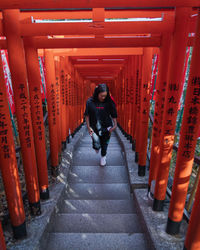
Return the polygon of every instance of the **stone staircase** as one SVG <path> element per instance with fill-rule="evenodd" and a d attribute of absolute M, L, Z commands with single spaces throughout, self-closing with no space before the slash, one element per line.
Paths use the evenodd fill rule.
<path fill-rule="evenodd" d="M 137 215 L 133 198 L 130 189 L 127 170 L 125 164 L 123 154 L 115 133 L 112 135 L 108 149 L 107 160 L 107 166 L 103 167 L 99 167 L 100 153 L 98 154 L 91 148 L 91 137 L 87 134 L 81 140 L 79 146 L 74 153 L 74 158 L 73 165 L 70 170 L 68 180 L 68 186 L 66 187 L 58 205 L 58 210 L 49 228 L 47 244 L 44 249 L 51 250 L 55 250 L 70 249 L 74 250 L 78 249 L 97 250 L 118 249 L 122 250 L 131 249 L 148 249 L 146 238 Z"/>

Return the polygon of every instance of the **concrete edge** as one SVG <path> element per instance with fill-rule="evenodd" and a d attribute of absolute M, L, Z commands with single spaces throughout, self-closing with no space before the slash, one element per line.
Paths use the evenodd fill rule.
<path fill-rule="evenodd" d="M 62 196 L 64 188 L 67 184 L 67 180 L 70 167 L 73 161 L 73 155 L 75 148 L 79 143 L 81 139 L 84 135 L 86 131 L 86 126 L 83 126 L 75 135 L 72 140 L 67 146 L 66 150 L 62 152 L 62 160 L 60 168 L 60 172 L 59 176 L 55 179 L 55 183 L 49 187 L 50 195 L 50 199 L 46 201 L 41 201 L 41 206 L 42 214 L 37 217 L 33 217 L 30 222 L 26 223 L 27 227 L 27 236 L 25 239 L 19 240 L 13 245 L 7 248 L 13 250 L 36 250 L 43 249 L 46 243 L 48 231 L 55 214 L 57 213 L 57 204 Z"/>
<path fill-rule="evenodd" d="M 133 194 L 133 198 L 136 202 L 136 210 L 142 227 L 145 233 L 147 243 L 150 250 L 154 250 L 156 249 L 153 241 L 152 236 L 145 221 L 141 211 L 139 202 L 138 201 L 135 196 L 135 191 L 138 190 L 145 190 L 147 194 L 148 182 L 148 178 L 149 174 L 146 168 L 146 173 L 145 177 L 142 177 L 138 176 L 138 165 L 135 161 L 135 153 L 132 149 L 132 146 L 130 142 L 129 144 L 126 138 L 122 133 L 118 127 L 116 130 L 116 134 L 118 138 L 124 152 L 125 160 L 128 172 L 130 187 L 131 185 L 131 191 Z"/>
<path fill-rule="evenodd" d="M 153 200 L 148 197 L 146 189 L 133 189 L 133 195 L 136 202 L 136 209 L 141 222 L 144 229 L 146 233 L 147 239 L 152 249 L 173 250 L 182 250 L 184 245 L 184 240 L 188 225 L 186 221 L 182 221 L 179 235 L 172 236 L 166 233 L 166 228 L 168 216 L 169 202 L 166 202 L 164 206 L 164 211 L 156 212 L 152 210 Z"/>
<path fill-rule="evenodd" d="M 146 173 L 144 177 L 142 177 L 138 176 L 138 165 L 139 164 L 135 163 L 135 153 L 132 149 L 132 145 L 131 144 L 122 133 L 119 128 L 116 128 L 115 132 L 124 152 L 125 161 L 128 172 L 129 180 L 130 185 L 132 189 L 143 188 L 147 188 L 148 186 L 148 180 L 149 172 L 147 166 L 146 169 Z"/>

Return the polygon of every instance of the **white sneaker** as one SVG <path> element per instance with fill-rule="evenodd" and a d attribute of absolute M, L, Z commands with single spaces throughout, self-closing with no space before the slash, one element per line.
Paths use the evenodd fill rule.
<path fill-rule="evenodd" d="M 100 165 L 101 167 L 102 165 L 102 167 L 106 165 L 106 156 L 101 156 Z"/>

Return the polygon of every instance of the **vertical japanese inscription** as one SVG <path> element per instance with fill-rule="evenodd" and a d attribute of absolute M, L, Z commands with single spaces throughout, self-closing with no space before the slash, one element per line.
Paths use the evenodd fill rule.
<path fill-rule="evenodd" d="M 184 150 L 182 156 L 189 159 L 191 156 L 192 150 L 193 148 L 192 143 L 194 140 L 194 136 L 195 128 L 197 124 L 199 113 L 200 96 L 200 77 L 193 77 L 192 80 L 192 85 L 193 91 L 189 110 L 187 118 L 188 129 L 186 130 L 184 135 L 183 136 L 185 137 L 184 144 Z"/>
<path fill-rule="evenodd" d="M 10 147 L 8 143 L 8 124 L 6 122 L 6 114 L 3 112 L 4 108 L 4 103 L 3 92 L 0 91 L 0 141 L 1 151 L 2 149 L 4 159 L 6 159 L 10 158 Z"/>
<path fill-rule="evenodd" d="M 30 122 L 28 112 L 27 110 L 28 106 L 28 102 L 27 97 L 25 93 L 25 86 L 22 82 L 19 86 L 20 93 L 19 94 L 20 104 L 20 108 L 23 112 L 22 117 L 24 118 L 22 119 L 25 138 L 27 148 L 31 148 L 31 144 L 30 129 Z"/>
<path fill-rule="evenodd" d="M 35 112 L 36 122 L 37 131 L 38 139 L 41 140 L 43 139 L 42 134 L 42 126 L 43 114 L 41 114 L 40 101 L 41 103 L 40 96 L 40 88 L 36 87 L 33 89 L 34 93 L 34 108 Z"/>
<path fill-rule="evenodd" d="M 53 125 L 56 125 L 56 93 L 54 84 L 51 84 L 51 88 L 50 95 L 52 108 L 52 112 L 53 120 L 52 118 L 53 122 Z"/>

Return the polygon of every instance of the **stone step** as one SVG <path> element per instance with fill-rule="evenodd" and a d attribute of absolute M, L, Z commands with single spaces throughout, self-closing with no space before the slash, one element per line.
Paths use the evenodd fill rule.
<path fill-rule="evenodd" d="M 85 213 L 87 214 L 58 214 L 55 216 L 54 225 L 50 228 L 50 232 L 55 232 L 76 233 L 138 233 L 143 232 L 137 215 L 135 214 L 91 214 Z"/>
<path fill-rule="evenodd" d="M 73 165 L 77 165 L 86 166 L 96 165 L 99 166 L 100 160 L 100 153 L 96 154 L 94 150 L 91 147 L 91 150 L 85 151 L 87 150 L 80 151 L 82 150 L 77 150 L 74 155 Z M 107 154 L 107 165 L 113 166 L 116 165 L 125 165 L 122 153 L 118 151 L 112 151 Z"/>
<path fill-rule="evenodd" d="M 122 233 L 117 233 L 119 234 L 113 233 L 107 234 L 101 233 L 95 234 L 97 233 L 50 233 L 47 241 L 48 243 L 45 249 L 52 250 L 56 250 L 54 249 L 61 250 L 135 250 L 133 249 L 147 250 L 149 249 L 146 242 L 143 234 L 139 233 L 130 234 Z"/>
<path fill-rule="evenodd" d="M 62 200 L 59 204 L 59 213 L 67 213 L 72 214 L 70 213 L 77 214 L 75 213 L 105 214 L 119 214 L 117 213 L 123 214 L 132 213 L 136 213 L 135 205 L 133 199 L 128 199 L 130 200 Z"/>
<path fill-rule="evenodd" d="M 120 200 L 131 199 L 130 189 L 129 184 L 101 184 L 91 184 L 83 183 L 73 184 L 73 183 L 69 185 L 65 191 L 64 197 L 62 198 L 67 199 L 65 198 L 72 199 L 97 199 L 104 200 L 102 199 L 109 200 Z"/>
<path fill-rule="evenodd" d="M 80 151 L 84 151 L 85 149 L 85 151 L 92 150 L 90 151 L 95 152 L 92 147 L 92 144 L 83 145 L 83 144 L 74 152 Z M 109 151 L 113 150 L 114 151 L 122 152 L 121 146 L 118 144 L 109 144 L 107 150 Z"/>
<path fill-rule="evenodd" d="M 126 169 L 124 166 L 117 166 L 119 167 L 111 166 L 102 167 L 96 166 L 73 166 L 72 170 L 70 170 L 68 179 L 70 183 L 128 183 L 128 177 Z"/>

